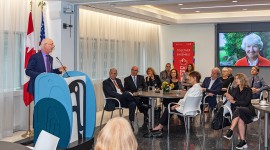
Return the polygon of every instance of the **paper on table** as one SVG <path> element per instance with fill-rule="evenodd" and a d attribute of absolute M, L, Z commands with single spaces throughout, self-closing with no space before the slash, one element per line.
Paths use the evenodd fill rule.
<path fill-rule="evenodd" d="M 40 136 L 39 134 L 37 141 L 35 145 L 34 150 L 56 150 L 58 142 L 59 142 L 59 138 L 43 130 L 40 132 Z"/>

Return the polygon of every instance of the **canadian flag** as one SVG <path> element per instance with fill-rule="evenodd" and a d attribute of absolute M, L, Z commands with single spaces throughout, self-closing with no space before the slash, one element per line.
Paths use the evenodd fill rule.
<path fill-rule="evenodd" d="M 26 46 L 25 55 L 24 69 L 26 69 L 30 58 L 32 55 L 36 53 L 36 51 L 34 47 L 34 30 L 32 16 L 32 12 L 30 12 L 29 15 L 28 25 L 27 34 Z M 24 79 L 23 96 L 24 102 L 27 107 L 34 99 L 33 95 L 30 94 L 27 90 L 29 82 L 30 77 L 25 74 Z"/>

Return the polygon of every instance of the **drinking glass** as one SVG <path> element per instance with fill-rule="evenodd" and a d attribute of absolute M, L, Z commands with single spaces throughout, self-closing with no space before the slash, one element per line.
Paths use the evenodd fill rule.
<path fill-rule="evenodd" d="M 142 88 L 138 88 L 138 94 L 141 95 L 142 93 Z"/>
<path fill-rule="evenodd" d="M 180 90 L 176 90 L 176 92 L 175 90 L 176 96 L 180 96 Z"/>

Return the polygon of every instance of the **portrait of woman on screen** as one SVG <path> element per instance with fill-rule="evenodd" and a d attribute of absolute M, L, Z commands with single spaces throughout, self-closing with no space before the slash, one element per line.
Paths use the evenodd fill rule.
<path fill-rule="evenodd" d="M 235 66 L 270 66 L 270 61 L 267 59 L 261 56 L 260 55 L 260 51 L 261 51 L 263 47 L 263 43 L 261 39 L 261 37 L 254 33 L 251 33 L 243 38 L 241 48 L 245 51 L 246 55 L 246 56 L 238 60 L 235 64 Z"/>

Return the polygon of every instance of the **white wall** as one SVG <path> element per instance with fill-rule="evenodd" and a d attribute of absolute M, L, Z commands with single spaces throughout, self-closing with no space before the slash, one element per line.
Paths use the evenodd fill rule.
<path fill-rule="evenodd" d="M 161 26 L 160 29 L 160 56 L 161 60 L 160 62 L 161 70 L 164 70 L 166 62 L 167 63 L 168 62 L 172 63 L 173 59 L 173 50 L 172 43 L 175 42 L 195 42 L 195 69 L 201 73 L 202 75 L 202 81 L 206 76 L 210 76 L 210 72 L 211 70 L 215 65 L 215 25 L 213 24 L 187 24 L 185 25 L 175 25 Z"/>
<path fill-rule="evenodd" d="M 75 48 L 74 43 L 74 13 L 72 14 L 67 14 L 63 13 L 63 8 L 70 7 L 73 11 L 74 9 L 74 5 L 70 3 L 57 1 L 47 1 L 46 4 L 47 4 L 46 15 L 46 23 L 45 29 L 47 30 L 46 37 L 54 40 L 55 48 L 55 49 L 51 55 L 54 57 L 54 67 L 60 67 L 60 64 L 57 62 L 55 57 L 58 57 L 65 66 L 67 66 L 67 70 L 74 70 L 74 54 Z M 65 23 L 73 25 L 73 27 L 65 29 L 63 29 L 63 23 Z"/>

